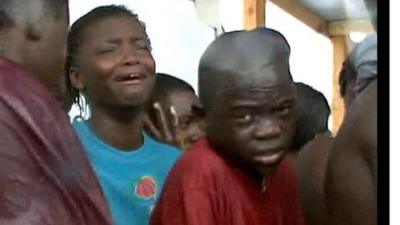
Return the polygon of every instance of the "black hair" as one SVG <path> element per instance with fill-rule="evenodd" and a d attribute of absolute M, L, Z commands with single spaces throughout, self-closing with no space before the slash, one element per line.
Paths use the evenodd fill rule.
<path fill-rule="evenodd" d="M 349 84 L 356 81 L 357 75 L 355 68 L 349 57 L 343 62 L 342 67 L 342 68 L 339 75 L 339 84 L 340 94 L 342 98 L 344 98 L 346 93 L 346 89 Z"/>
<path fill-rule="evenodd" d="M 158 101 L 158 102 L 166 100 L 170 93 L 180 91 L 187 91 L 195 93 L 195 92 L 192 86 L 183 80 L 165 73 L 156 73 L 156 79 L 152 93 L 148 101 L 153 103 Z"/>
<path fill-rule="evenodd" d="M 16 0 L 1 0 L 0 3 L 0 28 L 5 27 L 12 27 L 15 23 L 15 9 L 18 5 L 29 4 L 28 1 L 24 1 L 18 0 L 21 2 L 17 2 Z M 49 16 L 50 14 L 53 18 L 58 19 L 68 11 L 64 10 L 68 7 L 68 0 L 41 0 L 46 6 L 48 10 Z M 27 22 L 32 22 L 27 19 L 26 23 Z"/>
<path fill-rule="evenodd" d="M 300 82 L 296 82 L 297 97 L 295 110 L 296 114 L 296 132 L 293 141 L 292 151 L 298 151 L 308 142 L 314 138 L 316 134 L 321 133 L 328 131 L 328 119 L 331 112 L 328 102 L 322 93 L 316 90 L 310 86 L 306 84 Z"/>
<path fill-rule="evenodd" d="M 252 64 L 251 59 L 256 63 L 265 65 L 280 62 L 287 64 L 289 69 L 290 45 L 284 36 L 279 31 L 264 27 L 262 28 L 257 28 L 250 31 L 238 31 L 228 32 L 221 35 L 211 43 L 201 57 L 198 69 L 199 79 L 198 87 L 200 100 L 205 108 L 210 107 L 211 101 L 215 99 L 215 95 L 220 87 L 219 81 L 232 81 L 230 75 L 236 75 L 236 71 L 232 71 L 232 65 L 240 64 L 234 56 L 241 55 Z M 236 40 L 248 35 L 255 38 L 260 36 L 263 40 L 259 42 L 260 45 L 254 46 L 254 44 L 250 50 L 247 44 L 242 42 L 244 40 Z M 293 81 L 289 70 L 287 75 L 290 81 Z M 254 40 L 250 38 L 249 42 Z"/>
<path fill-rule="evenodd" d="M 167 100 L 171 93 L 178 92 L 189 92 L 196 93 L 192 86 L 185 81 L 176 77 L 163 73 L 156 73 L 156 80 L 151 94 L 146 104 L 146 110 L 150 117 L 154 119 L 155 115 L 153 115 L 153 103 L 158 102 L 163 105 Z"/>
<path fill-rule="evenodd" d="M 103 19 L 113 17 L 124 17 L 131 18 L 137 22 L 147 36 L 146 29 L 145 23 L 138 19 L 138 15 L 134 13 L 122 5 L 108 5 L 104 6 L 96 7 L 73 23 L 70 29 L 68 36 L 68 44 L 66 65 L 65 68 L 67 79 L 65 79 L 66 83 L 66 88 L 67 96 L 72 97 L 72 102 L 77 104 L 82 113 L 84 106 L 80 100 L 80 95 L 78 90 L 73 87 L 69 78 L 69 70 L 72 66 L 76 66 L 77 62 L 76 62 L 80 47 L 83 42 L 85 30 L 91 25 L 96 22 Z M 147 37 L 147 44 L 149 49 L 151 50 L 151 44 L 149 38 Z"/>

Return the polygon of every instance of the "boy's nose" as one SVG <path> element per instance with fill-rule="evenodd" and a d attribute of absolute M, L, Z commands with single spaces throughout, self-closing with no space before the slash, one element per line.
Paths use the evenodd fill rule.
<path fill-rule="evenodd" d="M 132 66 L 130 65 L 135 65 L 139 63 L 139 59 L 138 61 L 137 57 L 133 56 L 126 56 L 124 59 L 124 60 L 123 64 L 125 65 Z"/>
<path fill-rule="evenodd" d="M 124 53 L 123 64 L 126 65 L 134 65 L 139 63 L 139 59 L 138 55 L 134 49 L 127 48 Z"/>
<path fill-rule="evenodd" d="M 256 126 L 255 131 L 254 129 L 254 134 L 257 139 L 270 139 L 275 138 L 280 136 L 282 130 L 278 122 L 279 121 L 277 121 L 273 119 L 266 119 L 259 121 L 259 122 Z"/>

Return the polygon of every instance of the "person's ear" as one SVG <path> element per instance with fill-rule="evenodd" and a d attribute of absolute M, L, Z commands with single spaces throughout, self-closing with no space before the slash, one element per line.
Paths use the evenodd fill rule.
<path fill-rule="evenodd" d="M 77 89 L 77 90 L 82 91 L 85 89 L 85 86 L 83 82 L 82 77 L 79 71 L 79 68 L 75 67 L 70 67 L 68 71 L 69 78 L 72 86 Z"/>

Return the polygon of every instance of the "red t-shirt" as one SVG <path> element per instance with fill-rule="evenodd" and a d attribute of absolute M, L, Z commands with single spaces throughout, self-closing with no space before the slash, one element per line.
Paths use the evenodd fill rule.
<path fill-rule="evenodd" d="M 33 74 L 20 68 L 12 62 L 0 57 L 0 224 L 59 225 L 111 225 L 111 219 L 105 199 L 95 175 L 67 116 L 62 110 L 60 104 L 36 78 Z"/>
<path fill-rule="evenodd" d="M 253 225 L 304 225 L 304 220 L 298 197 L 297 180 L 290 164 L 283 160 L 276 172 L 268 177 L 266 188 L 264 192 L 261 183 L 239 169 L 229 164 L 213 150 L 206 139 L 202 139 L 195 145 L 193 149 L 186 153 L 182 157 L 172 169 L 164 187 L 162 196 L 152 215 L 152 225 Z"/>

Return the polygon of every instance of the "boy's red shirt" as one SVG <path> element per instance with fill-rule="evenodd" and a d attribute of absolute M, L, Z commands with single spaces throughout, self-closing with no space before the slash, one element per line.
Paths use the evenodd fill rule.
<path fill-rule="evenodd" d="M 298 196 L 297 178 L 291 165 L 286 161 L 282 161 L 275 173 L 267 177 L 266 188 L 264 192 L 261 183 L 241 170 L 228 163 L 211 147 L 206 139 L 202 139 L 188 152 L 184 154 L 171 171 L 164 187 L 162 196 L 152 215 L 152 225 L 304 225 L 304 219 Z"/>

